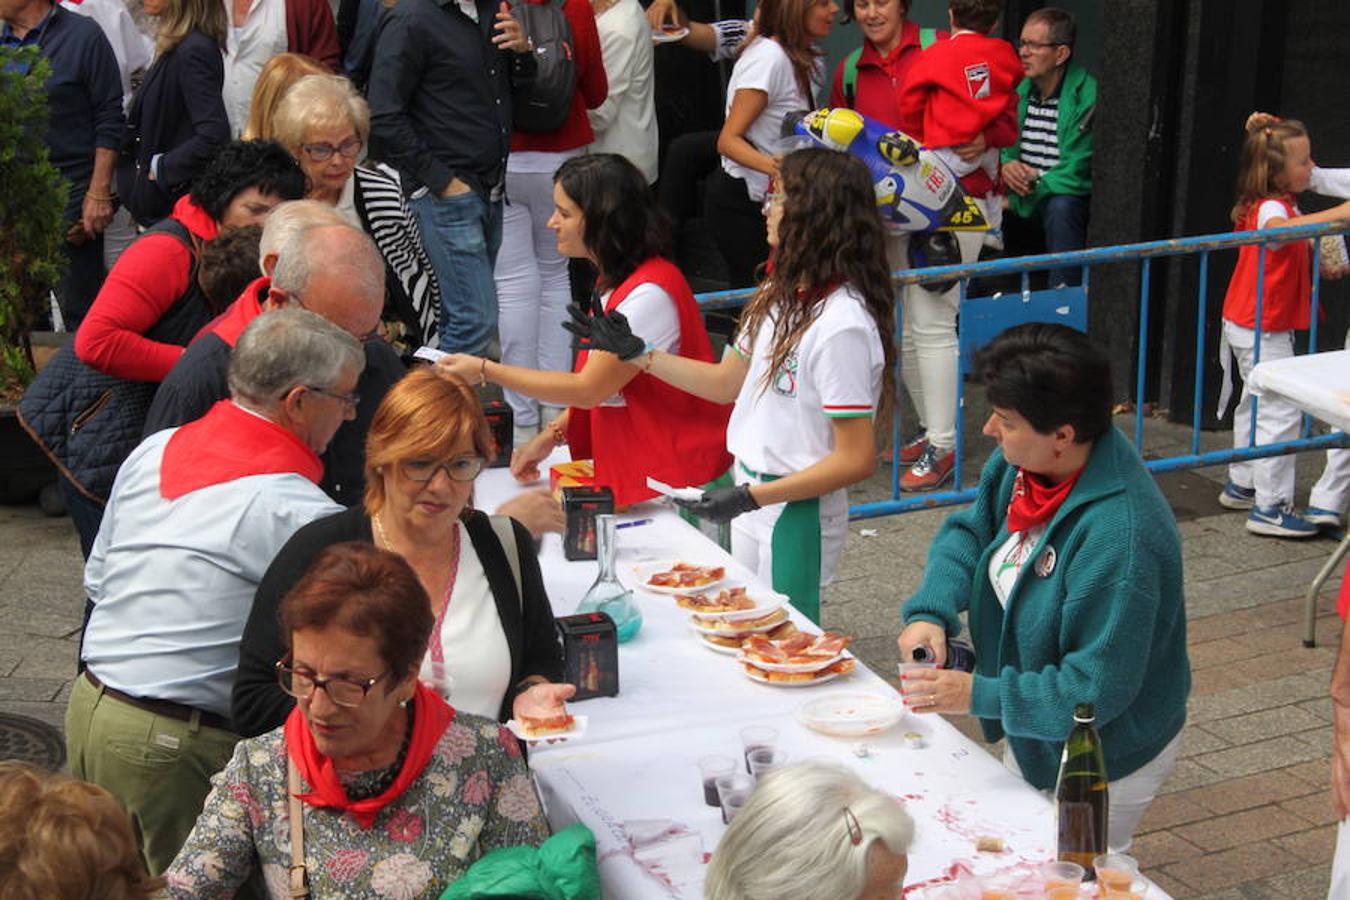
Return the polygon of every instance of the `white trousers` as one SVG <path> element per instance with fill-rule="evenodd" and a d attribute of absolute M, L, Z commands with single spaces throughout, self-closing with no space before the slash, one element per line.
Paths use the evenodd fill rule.
<path fill-rule="evenodd" d="M 570 292 L 566 259 L 558 253 L 556 237 L 546 225 L 553 211 L 552 173 L 525 173 L 508 171 L 505 178 L 508 203 L 504 206 L 502 242 L 494 270 L 499 306 L 499 330 L 503 363 L 541 370 L 566 371 L 571 367 L 570 334 L 563 329 Z M 512 409 L 515 425 L 537 426 L 541 418 L 537 401 L 508 390 L 504 394 Z M 559 165 L 570 154 L 558 154 Z"/>
<path fill-rule="evenodd" d="M 1327 451 L 1325 467 L 1321 476 L 1312 489 L 1309 498 L 1309 506 L 1330 510 L 1344 515 L 1350 503 L 1350 449 L 1335 449 Z M 1350 330 L 1346 334 L 1345 348 L 1350 350 Z"/>
<path fill-rule="evenodd" d="M 1256 489 L 1255 504 L 1261 508 L 1293 503 L 1295 487 L 1295 456 L 1285 455 L 1234 463 L 1229 468 L 1229 480 L 1241 488 Z M 1234 448 L 1248 447 L 1251 425 L 1252 396 L 1245 383 L 1254 365 L 1255 347 L 1255 331 L 1224 321 L 1222 335 L 1236 360 L 1244 385 L 1234 412 Z M 1299 434 L 1302 415 L 1296 406 L 1278 397 L 1259 397 L 1255 443 L 1261 445 L 1296 439 Z M 1294 356 L 1294 336 L 1292 331 L 1261 333 L 1260 361 L 1265 362 Z M 1228 352 L 1221 347 L 1221 357 Z"/>
<path fill-rule="evenodd" d="M 956 325 L 960 296 L 959 284 L 939 294 L 919 285 L 906 285 L 901 294 L 902 337 L 901 346 L 902 380 L 914 404 L 928 441 L 941 450 L 951 450 L 955 444 L 956 407 L 959 354 Z M 909 267 L 908 252 L 909 234 L 887 235 L 888 262 L 892 271 Z M 977 261 L 984 236 L 982 232 L 955 232 L 963 264 Z"/>
<path fill-rule="evenodd" d="M 1350 819 L 1343 819 L 1338 825 L 1337 838 L 1331 872 L 1328 900 L 1347 900 L 1350 896 Z"/>
<path fill-rule="evenodd" d="M 773 584 L 773 559 L 772 548 L 774 526 L 786 505 L 780 503 L 754 510 L 736 517 L 731 523 L 732 557 L 753 570 L 763 583 Z M 832 581 L 836 573 L 847 535 L 848 513 L 848 497 L 845 488 L 820 497 L 821 539 L 821 563 L 820 580 L 822 588 Z M 737 482 L 757 483 L 738 465 L 735 470 Z"/>
<path fill-rule="evenodd" d="M 1175 768 L 1181 745 L 1180 732 L 1150 761 L 1129 775 L 1108 783 L 1109 808 L 1108 815 L 1108 847 L 1111 852 L 1126 853 L 1131 847 L 1134 833 L 1152 801 Z M 1005 744 L 1003 759 L 1004 766 L 1021 778 L 1022 774 L 1010 748 Z"/>

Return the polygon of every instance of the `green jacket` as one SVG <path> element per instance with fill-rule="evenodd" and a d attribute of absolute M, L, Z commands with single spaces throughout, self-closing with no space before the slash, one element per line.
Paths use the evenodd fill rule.
<path fill-rule="evenodd" d="M 1032 192 L 1024 197 L 1013 192 L 1008 193 L 1009 207 L 1016 214 L 1025 218 L 1033 217 L 1042 201 L 1051 195 L 1090 196 L 1092 189 L 1092 163 L 1093 147 L 1092 116 L 1097 100 L 1097 80 L 1079 65 L 1069 61 L 1061 85 L 1057 128 L 1060 156 L 1059 164 L 1041 175 Z M 1031 79 L 1025 77 L 1016 89 L 1020 97 L 1018 117 L 1019 129 L 1026 119 L 1029 94 L 1034 85 Z M 1020 147 L 1015 144 L 1001 151 L 1002 162 L 1019 159 Z"/>
<path fill-rule="evenodd" d="M 977 659 L 971 709 L 991 742 L 1005 735 L 1027 781 L 1044 790 L 1056 783 L 1062 745 L 1072 727 L 1075 703 L 1094 704 L 1110 780 L 1126 776 L 1154 758 L 1183 727 L 1191 679 L 1187 650 L 1180 539 L 1171 510 L 1130 442 L 1114 427 L 1096 442 L 1083 473 L 1030 555 L 1003 609 L 988 576 L 990 556 L 1007 541 L 1006 514 L 1016 472 L 996 450 L 983 469 L 975 503 L 949 516 L 933 541 L 921 589 L 902 606 L 903 621 L 930 620 L 954 635 L 962 630 L 958 614 L 966 610 Z M 1048 547 L 1054 550 L 1054 566 L 1046 566 Z"/>
<path fill-rule="evenodd" d="M 585 825 L 576 824 L 553 835 L 538 848 L 523 846 L 500 848 L 484 855 L 442 893 L 440 900 L 572 900 L 593 900 L 601 895 L 594 835 Z"/>

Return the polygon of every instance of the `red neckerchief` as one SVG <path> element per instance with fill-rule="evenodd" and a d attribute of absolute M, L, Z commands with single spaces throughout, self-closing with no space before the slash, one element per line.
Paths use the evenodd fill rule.
<path fill-rule="evenodd" d="M 253 475 L 295 473 L 317 484 L 323 473 L 323 464 L 317 455 L 294 434 L 276 423 L 247 411 L 227 400 L 215 403 L 203 417 L 177 429 L 165 446 L 160 469 L 160 494 L 171 501 L 195 490 Z"/>
<path fill-rule="evenodd" d="M 298 799 L 317 808 L 335 808 L 347 813 L 363 829 L 368 829 L 385 806 L 398 799 L 424 771 L 438 742 L 457 714 L 440 696 L 419 681 L 412 702 L 414 716 L 412 732 L 403 766 L 392 785 L 379 796 L 356 801 L 350 800 L 332 761 L 319 751 L 312 733 L 298 704 L 291 711 L 284 726 L 284 735 L 288 755 L 311 788 L 310 793 L 296 795 Z"/>
<path fill-rule="evenodd" d="M 1007 514 L 1007 526 L 1010 533 L 1022 532 L 1037 525 L 1048 522 L 1064 503 L 1082 472 L 1082 468 L 1058 484 L 1050 485 L 1040 476 L 1019 468 L 1015 480 Z"/>
<path fill-rule="evenodd" d="M 247 326 L 262 313 L 261 300 L 267 297 L 271 282 L 270 277 L 262 276 L 250 283 L 237 299 L 199 333 L 199 337 L 207 333 L 212 333 L 231 347 L 235 345 Z"/>

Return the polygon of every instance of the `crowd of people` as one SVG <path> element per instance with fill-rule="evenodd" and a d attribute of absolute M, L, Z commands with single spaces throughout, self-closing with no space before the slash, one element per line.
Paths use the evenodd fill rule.
<path fill-rule="evenodd" d="M 0 764 L 0 803 L 20 803 L 26 816 L 0 815 L 0 867 L 35 895 L 75 896 L 74 879 L 101 879 L 110 896 L 436 895 L 512 848 L 540 846 L 549 833 L 520 744 L 502 722 L 560 714 L 573 695 L 534 538 L 564 528 L 559 502 L 546 490 L 527 491 L 490 513 L 473 507 L 473 482 L 498 451 L 483 408 L 484 388 L 502 388 L 513 413 L 511 475 L 528 484 L 563 444 L 626 506 L 655 497 L 647 478 L 700 491 L 680 504 L 694 518 L 730 525 L 730 553 L 816 623 L 847 536 L 848 488 L 873 473 L 896 353 L 923 429 L 889 451 L 908 466 L 902 489 L 936 490 L 955 468 L 958 286 L 891 286 L 893 269 L 1086 244 L 1096 80 L 1073 60 L 1074 18 L 1046 7 L 1023 22 L 1017 49 L 992 35 L 1003 11 L 999 0 L 950 0 L 949 31 L 918 27 L 905 0 L 854 0 L 844 11 L 864 40 L 834 71 L 828 101 L 905 131 L 935 150 L 991 224 L 988 232 L 896 233 L 883 225 L 869 168 L 849 153 L 817 148 L 780 152 L 784 120 L 824 99 L 823 40 L 841 11 L 832 0 L 763 0 L 752 21 L 692 22 L 666 0 L 512 4 L 490 0 L 343 1 L 338 16 L 320 0 L 146 0 L 152 42 L 116 0 L 8 0 L 0 46 L 34 44 L 51 63 L 49 148 L 72 189 L 66 211 L 69 271 L 55 294 L 73 340 L 41 374 L 20 406 L 23 423 L 55 460 L 81 545 L 88 603 L 65 730 L 72 780 Z M 1110 366 L 1086 336 L 1056 324 L 1007 330 L 974 363 L 993 409 L 984 431 L 999 445 L 983 469 L 975 504 L 950 516 L 934 540 L 920 589 L 902 604 L 901 659 L 922 647 L 944 664 L 951 639 L 968 629 L 976 669 L 908 671 L 900 690 L 912 711 L 977 716 L 990 740 L 1007 737 L 1004 765 L 1039 790 L 1051 789 L 1076 703 L 1094 704 L 1111 772 L 1110 847 L 1122 850 L 1176 763 L 1189 690 L 1179 532 L 1136 450 L 1112 424 Z M 727 831 L 707 873 L 710 898 L 796 896 L 895 897 L 916 827 L 902 807 L 846 771 L 805 763 L 769 775 Z M 1259 113 L 1249 124 L 1233 221 L 1242 229 L 1350 220 L 1350 203 L 1305 217 L 1292 197 L 1306 188 L 1347 196 L 1343 171 L 1314 169 L 1304 127 Z M 1298 240 L 1276 248 L 1262 268 L 1244 247 L 1224 308 L 1224 366 L 1293 354 L 1292 330 L 1306 326 L 1310 250 Z M 712 58 L 734 59 L 721 131 L 674 143 L 662 170 L 653 118 L 652 30 L 671 21 Z M 708 161 L 707 213 L 734 285 L 755 289 L 720 357 L 676 256 L 668 208 L 702 164 Z M 1341 522 L 1350 492 L 1350 451 L 1334 452 L 1307 513 L 1295 514 L 1286 458 L 1234 465 L 1222 498 L 1259 534 L 1297 538 Z M 1293 414 L 1263 400 L 1255 427 L 1261 441 L 1285 440 Z M 1234 431 L 1243 446 L 1253 414 L 1244 388 Z M 413 348 L 438 348 L 435 364 L 408 368 Z M 825 855 L 798 852 L 802 834 L 832 844 Z M 1048 273 L 1051 286 L 1078 283 L 1069 269 Z M 41 823 L 61 818 L 60 841 Z"/>

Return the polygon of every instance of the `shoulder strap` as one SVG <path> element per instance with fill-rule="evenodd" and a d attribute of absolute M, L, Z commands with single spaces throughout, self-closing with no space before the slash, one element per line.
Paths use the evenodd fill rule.
<path fill-rule="evenodd" d="M 517 595 L 523 611 L 523 590 L 519 552 L 512 520 L 508 517 L 495 515 L 487 517 L 492 528 L 505 553 L 517 590 Z"/>
<path fill-rule="evenodd" d="M 847 106 L 852 109 L 855 104 L 856 90 L 858 75 L 858 64 L 863 50 L 861 46 L 852 51 L 845 59 L 843 71 L 843 89 Z"/>
<path fill-rule="evenodd" d="M 294 900 L 309 897 L 310 893 L 304 855 L 303 806 L 298 796 L 301 791 L 300 777 L 297 766 L 287 754 L 288 776 L 288 798 L 290 821 L 291 864 L 289 870 L 289 896 Z"/>
<path fill-rule="evenodd" d="M 932 28 L 920 28 L 920 45 L 921 49 L 926 49 L 933 45 L 937 40 L 937 30 Z"/>

